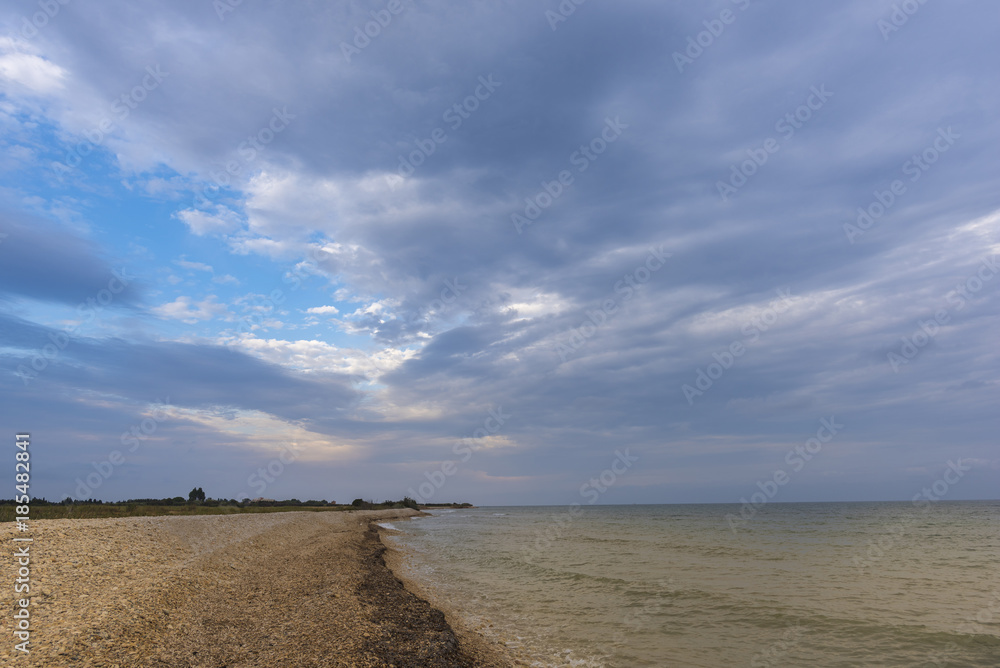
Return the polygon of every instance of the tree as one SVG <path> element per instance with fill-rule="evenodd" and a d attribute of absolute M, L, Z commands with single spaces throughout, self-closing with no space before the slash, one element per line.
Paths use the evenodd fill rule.
<path fill-rule="evenodd" d="M 188 500 L 190 502 L 200 501 L 204 501 L 206 497 L 205 492 L 200 487 L 196 487 L 189 493 Z"/>

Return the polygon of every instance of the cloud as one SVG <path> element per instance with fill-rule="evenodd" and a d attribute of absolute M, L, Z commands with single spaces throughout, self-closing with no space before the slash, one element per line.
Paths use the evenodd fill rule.
<path fill-rule="evenodd" d="M 241 227 L 242 223 L 237 213 L 221 205 L 217 205 L 209 211 L 204 211 L 196 209 L 185 209 L 175 214 L 193 233 L 200 236 L 214 234 L 225 234 L 234 232 Z"/>
<path fill-rule="evenodd" d="M 136 278 L 137 267 L 124 262 L 112 265 L 103 255 L 97 245 L 78 236 L 63 226 L 55 225 L 50 222 L 0 210 L 0 222 L 6 235 L 0 246 L 0 301 L 6 296 L 17 296 L 72 305 L 85 304 L 88 299 L 96 299 L 107 290 L 114 296 L 108 303 L 110 307 L 134 306 L 140 294 L 139 282 Z"/>
<path fill-rule="evenodd" d="M 208 272 L 213 274 L 214 270 L 210 265 L 202 263 L 189 261 L 182 258 L 178 260 L 175 260 L 175 264 L 183 268 L 191 270 Z"/>
<path fill-rule="evenodd" d="M 64 87 L 64 81 L 67 76 L 67 71 L 57 65 L 38 56 L 24 53 L 8 53 L 0 56 L 0 80 L 3 84 L 5 89 L 12 83 L 22 86 L 34 94 L 47 95 Z"/>
<path fill-rule="evenodd" d="M 354 348 L 341 348 L 319 340 L 301 340 L 291 341 L 276 339 L 262 339 L 249 334 L 221 341 L 278 366 L 312 373 L 319 372 L 334 372 L 362 378 L 371 381 L 377 380 L 382 374 L 396 369 L 415 355 L 415 351 L 386 348 L 379 350 L 365 350 Z"/>
<path fill-rule="evenodd" d="M 616 446 L 643 453 L 627 500 L 734 500 L 791 445 L 804 441 L 820 415 L 835 413 L 850 426 L 801 481 L 801 498 L 912 496 L 907 468 L 932 471 L 957 449 L 988 460 L 990 411 L 995 405 L 995 280 L 951 306 L 986 256 L 997 253 L 996 147 L 1000 138 L 993 70 L 997 49 L 985 2 L 975 0 L 945 12 L 929 4 L 886 43 L 875 24 L 890 3 L 781 7 L 755 2 L 681 73 L 671 59 L 712 16 L 696 5 L 640 2 L 584 5 L 554 32 L 537 5 L 419 2 L 350 63 L 336 47 L 370 16 L 349 2 L 315 7 L 243 6 L 222 23 L 201 9 L 151 2 L 139 13 L 66 4 L 25 58 L 12 62 L 0 118 L 11 159 L 9 201 L 80 225 L 73 235 L 24 217 L 0 246 L 0 291 L 31 329 L 19 354 L 35 354 L 67 314 L 27 304 L 73 306 L 100 291 L 117 261 L 86 234 L 121 249 L 133 234 L 169 259 L 142 261 L 165 277 L 181 249 L 206 262 L 183 265 L 192 288 L 239 284 L 256 296 L 281 291 L 284 312 L 236 300 L 232 308 L 257 315 L 251 333 L 233 337 L 227 307 L 214 299 L 155 295 L 157 322 L 139 311 L 138 278 L 120 302 L 134 307 L 135 319 L 102 328 L 51 381 L 129 394 L 137 381 L 100 354 L 135 354 L 144 341 L 178 337 L 194 348 L 141 347 L 197 376 L 194 365 L 217 366 L 231 385 L 252 384 L 245 402 L 224 382 L 201 394 L 193 383 L 164 382 L 207 412 L 214 395 L 241 408 L 188 419 L 171 437 L 219 457 L 259 450 L 235 425 L 239 421 L 305 430 L 356 455 L 347 485 L 370 483 L 394 495 L 476 429 L 496 405 L 512 415 L 492 447 L 477 454 L 474 475 L 453 477 L 448 493 L 505 502 L 503 482 L 538 477 L 517 498 L 563 504 Z M 155 62 L 171 73 L 73 175 L 53 175 L 47 164 L 81 142 Z M 885 359 L 941 308 L 951 320 L 896 374 Z M 163 226 L 122 232 L 103 200 L 137 207 Z M 903 168 L 949 127 L 959 138 L 912 177 Z M 886 210 L 852 243 L 844 232 L 873 201 Z M 724 362 L 728 366 L 692 404 L 680 389 Z M 288 405 L 259 395 L 270 380 L 292 393 Z M 279 134 L 267 127 L 276 107 L 294 116 Z M 787 311 L 769 313 L 777 288 L 791 291 Z M 652 248 L 673 253 L 655 272 L 646 263 Z M 481 76 L 500 83 L 486 100 L 475 95 Z M 72 413 L 79 434 L 112 433 L 91 428 L 79 410 Z M 820 86 L 833 93 L 818 110 L 806 102 Z M 738 190 L 723 203 L 717 184 L 735 182 Z M 603 136 L 610 121 L 624 128 L 612 143 Z M 345 402 L 308 403 L 329 390 Z M 907 188 L 884 205 L 895 179 Z M 197 325 L 209 346 L 178 323 Z M 511 215 L 533 219 L 519 233 Z M 313 490 L 328 483 L 310 471 Z M 232 273 L 209 277 L 210 265 Z M 728 361 L 734 342 L 745 351 Z"/>
<path fill-rule="evenodd" d="M 216 303 L 217 296 L 212 295 L 199 302 L 194 302 L 190 296 L 179 296 L 172 302 L 166 303 L 151 309 L 152 313 L 160 317 L 167 319 L 179 320 L 187 324 L 195 324 L 200 321 L 204 321 L 226 316 L 229 312 L 225 305 Z"/>
<path fill-rule="evenodd" d="M 145 401 L 151 401 L 150 393 L 169 396 L 171 405 L 193 408 L 234 407 L 240 409 L 264 412 L 288 420 L 300 420 L 321 415 L 332 416 L 326 410 L 338 406 L 345 408 L 353 403 L 355 396 L 347 377 L 331 373 L 317 373 L 308 378 L 240 352 L 229 346 L 167 342 L 137 344 L 115 339 L 75 337 L 55 360 L 30 384 L 23 387 L 29 402 L 37 400 L 36 393 L 52 387 L 74 388 L 72 394 L 94 393 Z M 49 341 L 59 331 L 0 314 L 0 328 L 30 352 L 32 342 Z M 21 382 L 9 374 L 4 377 L 4 386 L 8 391 Z M 8 359 L 29 359 L 7 352 Z"/>
<path fill-rule="evenodd" d="M 339 310 L 335 307 L 331 305 L 326 306 L 314 307 L 307 308 L 306 312 L 311 314 L 326 315 L 335 315 L 339 313 Z"/>

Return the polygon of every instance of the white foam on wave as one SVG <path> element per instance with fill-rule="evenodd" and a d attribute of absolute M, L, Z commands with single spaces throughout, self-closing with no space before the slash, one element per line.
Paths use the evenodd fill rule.
<path fill-rule="evenodd" d="M 389 522 L 378 522 L 377 526 L 390 530 L 399 531 L 399 529 Z"/>

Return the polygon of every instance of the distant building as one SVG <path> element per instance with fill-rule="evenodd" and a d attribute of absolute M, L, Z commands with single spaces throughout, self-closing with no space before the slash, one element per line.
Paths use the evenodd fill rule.
<path fill-rule="evenodd" d="M 252 500 L 253 503 L 264 502 L 268 502 L 275 503 L 276 501 L 275 499 L 260 497 L 258 497 L 253 499 Z"/>

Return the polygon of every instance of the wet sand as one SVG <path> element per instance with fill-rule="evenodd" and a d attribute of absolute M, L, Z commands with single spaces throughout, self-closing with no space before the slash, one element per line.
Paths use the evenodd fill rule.
<path fill-rule="evenodd" d="M 497 668 L 514 665 L 502 648 L 466 630 L 456 635 L 443 614 L 406 588 L 385 564 L 385 548 L 373 522 L 416 515 L 416 511 L 406 510 L 339 512 L 288 512 L 264 514 L 34 521 L 31 533 L 31 653 L 17 652 L 11 629 L 16 600 L 25 594 L 14 594 L 17 564 L 10 558 L 3 561 L 3 634 L 7 639 L 0 648 L 3 665 L 56 667 L 89 666 L 168 668 L 310 667 L 315 666 Z M 14 526 L 2 527 L 5 544 L 13 546 Z"/>

